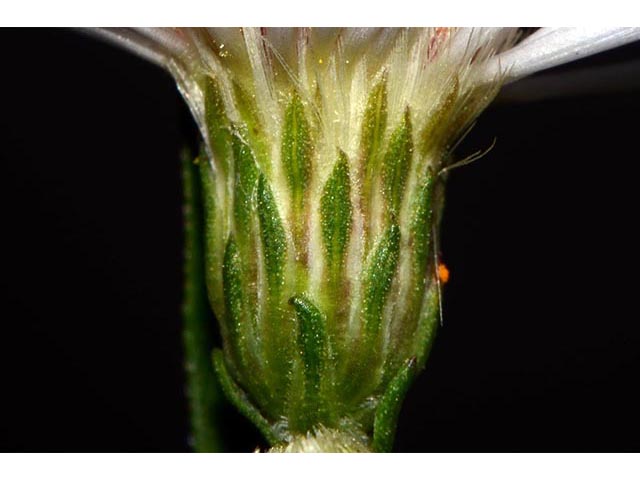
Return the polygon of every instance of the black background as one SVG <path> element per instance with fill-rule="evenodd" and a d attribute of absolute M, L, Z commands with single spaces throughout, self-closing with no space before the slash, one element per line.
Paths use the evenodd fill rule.
<path fill-rule="evenodd" d="M 187 415 L 183 387 L 180 323 L 182 237 L 179 150 L 197 140 L 194 125 L 169 75 L 136 57 L 74 31 L 50 29 L 2 30 L 0 36 L 3 49 L 0 71 L 0 451 L 188 451 Z M 451 173 L 442 236 L 444 258 L 452 273 L 445 295 L 445 321 L 426 369 L 408 395 L 400 420 L 396 445 L 397 451 L 640 451 L 640 393 L 636 390 L 640 371 L 640 334 L 635 256 L 638 215 L 638 117 L 640 113 L 640 85 L 624 93 L 585 96 L 529 103 L 497 102 L 483 116 L 460 150 L 463 155 L 487 146 L 495 135 L 498 144 L 487 158 Z M 245 420 L 230 410 L 225 417 L 232 451 L 250 451 L 262 441 Z M 640 48 L 636 44 L 581 63 L 588 66 L 640 57 Z"/>

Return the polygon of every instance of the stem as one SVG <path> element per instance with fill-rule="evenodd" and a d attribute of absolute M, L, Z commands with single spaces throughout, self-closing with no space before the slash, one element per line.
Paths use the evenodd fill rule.
<path fill-rule="evenodd" d="M 223 441 L 216 426 L 219 406 L 224 401 L 210 359 L 210 353 L 213 348 L 212 328 L 213 322 L 207 298 L 204 267 L 204 251 L 202 239 L 202 222 L 201 199 L 197 167 L 191 160 L 189 154 L 185 152 L 182 156 L 184 200 L 184 223 L 185 227 L 184 250 L 184 272 L 183 333 L 187 390 L 191 420 L 192 448 L 198 452 L 219 452 L 223 450 Z"/>

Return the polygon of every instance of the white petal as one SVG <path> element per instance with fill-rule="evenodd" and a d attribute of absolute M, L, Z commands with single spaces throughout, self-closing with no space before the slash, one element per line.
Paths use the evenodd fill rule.
<path fill-rule="evenodd" d="M 494 78 L 501 72 L 507 72 L 507 81 L 512 81 L 539 71 L 566 63 L 640 39 L 640 28 L 585 28 L 563 27 L 561 28 L 542 28 L 513 48 L 495 57 L 489 64 L 485 73 L 487 80 Z"/>
<path fill-rule="evenodd" d="M 188 48 L 188 44 L 180 32 L 181 31 L 168 28 L 95 28 L 84 30 L 89 33 L 99 36 L 128 50 L 151 62 L 163 67 L 166 67 L 171 58 L 175 58 L 183 54 Z"/>
<path fill-rule="evenodd" d="M 88 34 L 99 37 L 127 50 L 136 55 L 161 67 L 165 67 L 167 60 L 167 53 L 160 48 L 151 40 L 132 29 L 126 28 L 93 28 L 82 30 Z"/>
<path fill-rule="evenodd" d="M 188 43 L 180 28 L 136 28 L 135 30 L 143 35 L 168 52 L 175 56 L 183 55 L 189 47 Z"/>

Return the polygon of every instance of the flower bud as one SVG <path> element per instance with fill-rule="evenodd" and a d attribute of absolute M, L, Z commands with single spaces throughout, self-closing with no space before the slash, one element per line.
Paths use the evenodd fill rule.
<path fill-rule="evenodd" d="M 202 132 L 205 147 L 198 160 L 206 210 L 207 283 L 210 301 L 222 328 L 223 350 L 214 351 L 214 362 L 223 387 L 236 406 L 259 427 L 277 451 L 357 451 L 390 450 L 400 403 L 416 372 L 423 367 L 438 324 L 441 283 L 446 283 L 450 272 L 438 260 L 438 225 L 442 209 L 444 181 L 449 170 L 476 157 L 452 165 L 451 151 L 504 82 L 639 39 L 640 29 L 625 27 L 606 28 L 554 27 L 528 30 L 530 35 L 516 45 L 517 28 L 423 28 L 271 29 L 105 28 L 96 32 L 172 72 Z M 208 347 L 187 324 L 187 356 L 191 361 L 189 382 L 199 393 L 192 396 L 195 423 L 205 432 L 207 422 L 205 386 L 208 376 L 192 365 L 210 367 L 201 356 Z M 196 255 L 188 255 L 188 268 L 196 272 Z M 186 227 L 192 241 L 197 229 Z"/>
<path fill-rule="evenodd" d="M 206 147 L 199 160 L 204 192 L 207 284 L 210 300 L 221 327 L 224 349 L 214 355 L 215 365 L 226 393 L 280 450 L 318 443 L 331 450 L 389 450 L 401 401 L 416 372 L 423 367 L 439 321 L 440 284 L 437 265 L 437 231 L 443 203 L 443 185 L 454 144 L 498 91 L 499 79 L 480 81 L 484 62 L 511 41 L 514 33 L 502 29 L 474 31 L 446 29 L 375 29 L 318 32 L 304 29 L 273 33 L 253 29 L 187 32 L 188 42 L 196 46 L 189 82 L 182 85 L 205 135 Z"/>

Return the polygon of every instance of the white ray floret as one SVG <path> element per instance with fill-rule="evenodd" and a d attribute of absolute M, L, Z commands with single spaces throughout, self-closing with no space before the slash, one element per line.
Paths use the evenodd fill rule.
<path fill-rule="evenodd" d="M 495 57 L 487 67 L 486 78 L 491 79 L 500 71 L 508 72 L 507 82 L 513 81 L 534 73 L 570 62 L 620 46 L 640 39 L 640 28 L 574 28 L 562 27 L 560 28 L 542 28 L 512 48 Z"/>

